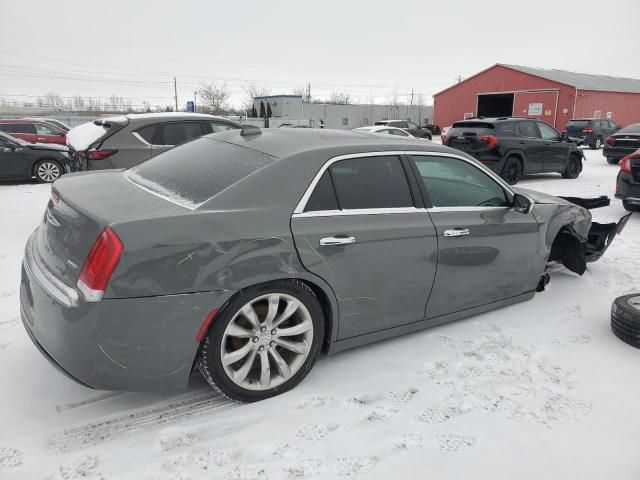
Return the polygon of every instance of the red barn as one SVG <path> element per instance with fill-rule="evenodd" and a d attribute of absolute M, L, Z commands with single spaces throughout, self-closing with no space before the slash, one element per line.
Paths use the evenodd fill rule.
<path fill-rule="evenodd" d="M 539 118 L 560 129 L 564 128 L 567 122 L 573 118 L 609 118 L 622 125 L 640 122 L 640 80 L 572 72 L 568 71 L 501 64 L 497 64 L 434 95 L 434 123 L 443 127 L 452 125 L 455 121 L 474 116 L 494 117 L 507 116 L 522 116 Z"/>

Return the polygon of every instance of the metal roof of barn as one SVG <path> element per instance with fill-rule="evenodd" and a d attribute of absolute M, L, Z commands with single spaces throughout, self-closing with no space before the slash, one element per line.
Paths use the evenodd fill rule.
<path fill-rule="evenodd" d="M 504 67 L 557 82 L 572 86 L 579 89 L 586 90 L 592 90 L 635 93 L 640 93 L 640 79 L 627 78 L 574 72 L 570 71 L 532 67 L 508 64 L 497 64 Z"/>

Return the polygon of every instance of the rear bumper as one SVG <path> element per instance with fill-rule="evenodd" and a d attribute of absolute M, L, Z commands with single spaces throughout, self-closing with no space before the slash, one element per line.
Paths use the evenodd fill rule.
<path fill-rule="evenodd" d="M 632 175 L 620 171 L 617 178 L 616 191 L 615 196 L 624 200 L 633 205 L 640 205 L 640 184 L 639 182 L 635 182 Z"/>
<path fill-rule="evenodd" d="M 57 367 L 70 377 L 88 387 L 106 390 L 162 390 L 186 388 L 199 345 L 195 336 L 210 309 L 221 307 L 233 292 L 226 291 L 125 299 L 104 299 L 98 303 L 86 303 L 80 293 L 74 303 L 65 302 L 53 283 L 44 281 L 53 274 L 45 272 L 46 268 L 36 262 L 37 253 L 33 251 L 33 234 L 27 245 L 27 252 L 23 261 L 20 291 L 20 309 L 25 329 L 38 349 Z"/>
<path fill-rule="evenodd" d="M 638 149 L 635 147 L 628 148 L 620 147 L 611 147 L 606 144 L 603 148 L 603 156 L 612 159 L 619 160 L 628 155 L 636 151 Z"/>

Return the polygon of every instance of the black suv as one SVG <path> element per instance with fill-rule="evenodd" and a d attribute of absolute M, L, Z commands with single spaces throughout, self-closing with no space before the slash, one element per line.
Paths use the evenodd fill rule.
<path fill-rule="evenodd" d="M 620 126 L 611 120 L 603 119 L 585 118 L 587 119 L 573 119 L 568 122 L 564 131 L 568 137 L 582 139 L 584 144 L 589 146 L 592 149 L 599 149 L 603 144 L 605 139 L 610 135 L 620 129 Z"/>
<path fill-rule="evenodd" d="M 414 136 L 418 138 L 424 138 L 432 141 L 432 132 L 428 128 L 424 127 L 420 127 L 416 124 L 412 122 L 408 121 L 400 120 L 383 120 L 381 121 L 376 121 L 375 124 L 377 126 L 388 126 L 392 127 L 399 128 L 406 131 Z"/>
<path fill-rule="evenodd" d="M 564 178 L 577 178 L 582 170 L 583 153 L 575 144 L 547 123 L 533 119 L 513 117 L 489 118 L 477 118 L 456 122 L 443 138 L 443 144 L 471 155 L 490 168 L 511 184 L 517 183 L 523 174 L 554 172 L 561 173 Z"/>

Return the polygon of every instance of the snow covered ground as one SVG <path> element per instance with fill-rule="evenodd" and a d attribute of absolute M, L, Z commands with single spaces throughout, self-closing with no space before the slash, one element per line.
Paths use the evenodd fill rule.
<path fill-rule="evenodd" d="M 79 386 L 53 369 L 30 342 L 19 320 L 19 273 L 24 243 L 41 218 L 50 190 L 48 185 L 0 183 L 0 479 L 4 479 L 256 479 L 344 478 L 373 479 L 460 479 L 640 479 L 640 352 L 619 341 L 609 330 L 609 310 L 614 297 L 640 289 L 640 214 L 634 216 L 602 260 L 592 265 L 582 278 L 565 271 L 555 272 L 547 289 L 530 301 L 476 317 L 321 359 L 306 380 L 292 392 L 258 404 L 238 405 L 214 396 L 197 376 L 188 392 L 171 393 L 125 393 L 94 391 Z M 584 173 L 576 180 L 562 180 L 558 174 L 526 178 L 520 185 L 553 194 L 592 196 L 613 193 L 617 167 L 607 165 L 600 152 L 589 151 Z M 611 207 L 592 211 L 597 221 L 614 221 L 625 213 L 619 201 L 613 199 Z"/>

